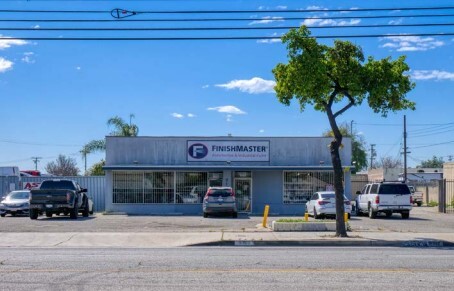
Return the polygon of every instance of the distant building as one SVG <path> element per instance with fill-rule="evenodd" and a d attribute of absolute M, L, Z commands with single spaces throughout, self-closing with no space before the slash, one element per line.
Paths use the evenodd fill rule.
<path fill-rule="evenodd" d="M 398 181 L 401 173 L 403 172 L 403 168 L 378 168 L 376 169 L 369 169 L 367 173 L 369 182 L 394 181 Z"/>
<path fill-rule="evenodd" d="M 443 168 L 408 168 L 407 171 L 407 180 L 411 181 L 422 182 L 428 182 L 436 180 L 440 180 L 443 179 Z M 400 180 L 403 180 L 403 173 L 401 173 L 400 176 Z"/>
<path fill-rule="evenodd" d="M 454 180 L 454 162 L 447 162 L 449 163 L 444 163 L 443 168 L 443 175 L 445 179 L 450 180 Z"/>

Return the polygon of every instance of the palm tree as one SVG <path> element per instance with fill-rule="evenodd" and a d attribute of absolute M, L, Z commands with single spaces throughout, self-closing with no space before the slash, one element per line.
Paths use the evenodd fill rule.
<path fill-rule="evenodd" d="M 114 130 L 109 135 L 116 136 L 137 136 L 139 130 L 137 125 L 132 123 L 132 118 L 136 118 L 134 114 L 129 114 L 129 123 L 126 123 L 121 117 L 117 116 L 108 119 L 107 124 L 109 126 L 114 126 Z M 84 145 L 80 152 L 84 159 L 86 164 L 86 159 L 88 154 L 99 151 L 105 151 L 106 148 L 105 139 L 99 140 L 93 140 Z M 86 165 L 85 169 L 86 172 Z"/>
<path fill-rule="evenodd" d="M 116 136 L 137 136 L 138 134 L 138 126 L 134 124 L 132 124 L 132 120 L 135 116 L 134 114 L 130 114 L 130 119 L 129 124 L 124 121 L 121 117 L 117 116 L 110 118 L 107 122 L 108 125 L 113 125 L 115 128 L 115 130 L 111 132 L 111 135 Z"/>

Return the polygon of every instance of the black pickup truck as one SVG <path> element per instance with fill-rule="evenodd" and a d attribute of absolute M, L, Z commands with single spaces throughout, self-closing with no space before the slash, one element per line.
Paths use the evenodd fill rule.
<path fill-rule="evenodd" d="M 52 180 L 47 180 L 43 181 L 38 189 L 32 189 L 30 192 L 30 212 L 29 210 L 30 219 L 37 219 L 39 214 L 45 212 L 47 217 L 52 217 L 53 214 L 68 213 L 70 214 L 70 218 L 77 219 L 79 211 L 83 213 L 83 217 L 88 217 L 90 213 L 89 206 L 89 200 L 86 194 L 87 189 L 81 188 L 79 184 L 72 180 L 59 180 L 56 179 Z"/>

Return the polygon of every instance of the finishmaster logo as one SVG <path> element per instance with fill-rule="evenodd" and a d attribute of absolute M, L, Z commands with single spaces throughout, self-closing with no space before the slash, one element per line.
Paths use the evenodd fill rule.
<path fill-rule="evenodd" d="M 203 140 L 193 141 L 189 140 L 187 148 L 187 161 L 214 162 L 269 162 L 270 154 L 270 141 L 266 140 Z"/>
<path fill-rule="evenodd" d="M 188 152 L 191 157 L 195 159 L 201 159 L 207 156 L 208 152 L 208 149 L 204 144 L 198 143 L 190 146 Z"/>

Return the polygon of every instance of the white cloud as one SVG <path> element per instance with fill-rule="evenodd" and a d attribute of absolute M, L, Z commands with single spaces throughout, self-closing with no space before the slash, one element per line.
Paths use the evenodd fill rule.
<path fill-rule="evenodd" d="M 280 5 L 275 7 L 277 8 L 275 9 L 279 9 L 283 10 L 287 9 L 287 6 Z"/>
<path fill-rule="evenodd" d="M 308 26 L 339 26 L 356 25 L 360 23 L 362 21 L 359 19 L 352 19 L 348 21 L 343 20 L 339 21 L 331 19 L 317 19 L 316 17 L 312 18 L 311 17 L 306 19 L 300 24 Z"/>
<path fill-rule="evenodd" d="M 210 85 L 203 85 L 202 88 L 205 89 L 210 87 Z"/>
<path fill-rule="evenodd" d="M 191 113 L 188 113 L 187 116 L 188 118 L 192 118 L 196 117 L 196 115 Z"/>
<path fill-rule="evenodd" d="M 403 18 L 399 18 L 401 19 L 393 20 L 389 21 L 388 24 L 393 25 L 398 25 L 403 23 Z"/>
<path fill-rule="evenodd" d="M 263 17 L 262 16 L 262 20 L 256 20 L 249 23 L 249 25 L 260 24 L 267 24 L 275 22 L 284 22 L 283 17 L 267 16 Z"/>
<path fill-rule="evenodd" d="M 416 70 L 412 72 L 411 77 L 416 80 L 438 80 L 436 81 L 447 80 L 454 81 L 454 73 L 452 72 L 443 71 L 435 70 Z"/>
<path fill-rule="evenodd" d="M 257 40 L 257 43 L 263 43 L 267 44 L 276 43 L 280 43 L 281 41 L 281 39 L 259 39 L 261 40 Z"/>
<path fill-rule="evenodd" d="M 229 90 L 234 89 L 238 89 L 242 92 L 245 92 L 251 94 L 270 93 L 274 93 L 274 86 L 276 85 L 275 81 L 269 80 L 265 80 L 261 78 L 257 77 L 253 77 L 252 79 L 248 80 L 233 80 L 228 83 L 224 84 L 218 84 L 214 86 L 219 87 L 225 88 Z"/>
<path fill-rule="evenodd" d="M 32 59 L 32 56 L 35 54 L 32 52 L 25 52 L 23 55 L 25 56 L 20 60 L 25 63 L 31 64 L 35 63 L 35 60 Z"/>
<path fill-rule="evenodd" d="M 279 38 L 263 39 L 261 39 L 257 40 L 257 43 L 269 43 L 267 44 L 276 43 L 281 43 L 282 41 L 279 35 Z M 276 33 L 274 33 L 270 36 L 274 37 L 278 37 L 278 34 Z"/>
<path fill-rule="evenodd" d="M 172 113 L 171 116 L 175 118 L 180 119 L 184 118 L 184 115 L 177 113 Z"/>
<path fill-rule="evenodd" d="M 229 122 L 233 122 L 232 115 L 228 114 L 226 117 L 226 121 Z"/>
<path fill-rule="evenodd" d="M 78 66 L 77 65 L 76 70 L 81 70 L 81 68 L 82 67 Z"/>
<path fill-rule="evenodd" d="M 14 63 L 8 60 L 1 57 L 0 58 L 0 73 L 2 73 L 8 70 L 12 69 Z"/>
<path fill-rule="evenodd" d="M 339 13 L 343 14 L 347 14 L 353 12 L 359 8 L 357 7 L 353 7 L 349 8 L 349 11 L 340 11 Z"/>
<path fill-rule="evenodd" d="M 264 129 L 260 129 L 259 132 L 260 133 L 264 133 L 266 131 Z"/>
<path fill-rule="evenodd" d="M 306 19 L 300 24 L 308 26 L 312 26 L 317 23 L 322 21 L 319 19 L 308 18 Z"/>
<path fill-rule="evenodd" d="M 305 9 L 308 10 L 324 10 L 328 9 L 321 6 L 311 5 L 313 6 L 309 6 Z"/>
<path fill-rule="evenodd" d="M 401 35 L 403 36 L 392 36 L 383 38 L 382 40 L 391 41 L 382 45 L 381 47 L 386 48 L 390 48 L 400 52 L 411 51 L 425 51 L 437 48 L 443 46 L 445 43 L 442 41 L 437 40 L 431 37 L 427 37 L 411 36 Z"/>
<path fill-rule="evenodd" d="M 9 39 L 9 37 L 6 37 L 0 34 L 0 38 L 1 37 L 4 39 L 0 39 L 0 50 L 6 49 L 9 48 L 14 45 L 18 46 L 27 44 L 27 42 L 23 40 L 17 39 Z"/>
<path fill-rule="evenodd" d="M 32 27 L 35 29 L 39 29 L 40 27 L 40 25 L 36 25 Z"/>
<path fill-rule="evenodd" d="M 213 107 L 207 108 L 207 110 L 216 111 L 220 113 L 227 113 L 231 118 L 231 114 L 239 115 L 241 114 L 245 114 L 247 113 L 238 108 L 232 105 L 225 105 L 227 106 L 223 106 Z"/>

